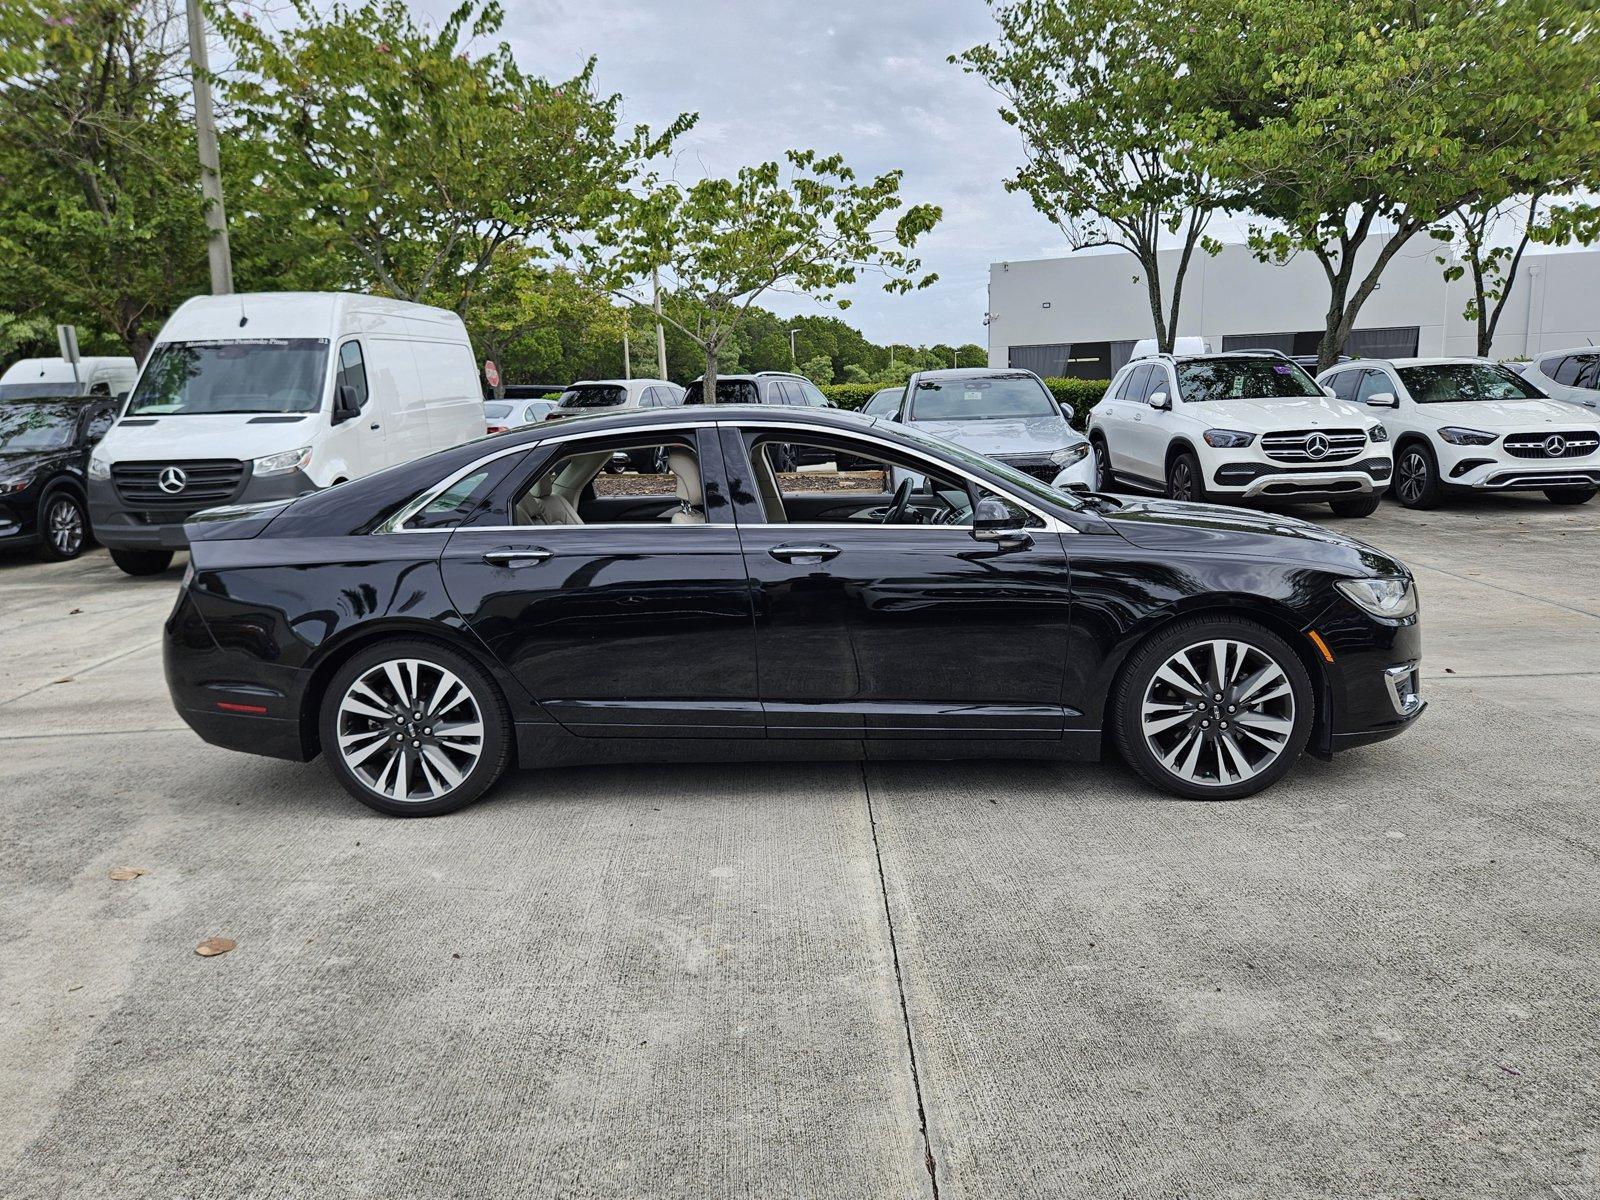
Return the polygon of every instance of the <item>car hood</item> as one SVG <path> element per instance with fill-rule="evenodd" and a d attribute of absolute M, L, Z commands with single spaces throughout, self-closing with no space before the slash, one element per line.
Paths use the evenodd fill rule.
<path fill-rule="evenodd" d="M 967 421 L 953 420 L 914 421 L 915 428 L 986 455 L 1043 454 L 1082 442 L 1084 438 L 1060 415 L 1042 414 L 1036 417 L 983 419 Z"/>
<path fill-rule="evenodd" d="M 1415 411 L 1437 425 L 1458 425 L 1490 432 L 1542 431 L 1547 432 L 1590 430 L 1595 429 L 1595 419 L 1577 411 L 1571 405 L 1543 399 L 1445 402 L 1417 405 Z"/>
<path fill-rule="evenodd" d="M 96 447 L 96 457 L 106 462 L 137 461 L 169 461 L 183 459 L 253 459 L 310 445 L 325 426 L 326 417 L 321 414 L 202 414 L 122 418 Z"/>
<path fill-rule="evenodd" d="M 71 453 L 67 449 L 51 450 L 31 450 L 0 451 L 0 480 L 12 480 L 26 478 L 42 468 L 52 465 Z"/>
<path fill-rule="evenodd" d="M 1184 414 L 1205 422 L 1212 428 L 1221 427 L 1259 433 L 1293 429 L 1320 428 L 1367 428 L 1381 421 L 1380 411 L 1325 397 L 1232 399 L 1208 401 L 1184 406 Z"/>
<path fill-rule="evenodd" d="M 1378 574 L 1410 574 L 1397 559 L 1361 541 L 1301 519 L 1272 512 L 1150 498 L 1118 497 L 1121 507 L 1102 515 L 1115 532 L 1141 548 L 1162 551 L 1187 551 L 1204 554 L 1289 558 L 1355 576 Z"/>

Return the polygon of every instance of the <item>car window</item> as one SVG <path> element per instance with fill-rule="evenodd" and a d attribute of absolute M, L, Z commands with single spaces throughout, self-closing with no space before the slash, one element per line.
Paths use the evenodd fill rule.
<path fill-rule="evenodd" d="M 533 423 L 541 420 L 551 410 L 552 406 L 548 401 L 535 401 L 528 404 L 523 412 L 522 421 L 526 423 Z"/>
<path fill-rule="evenodd" d="M 820 407 L 826 407 L 830 404 L 826 396 L 814 384 L 807 380 L 801 380 L 798 385 L 804 398 L 804 402 L 811 406 Z"/>
<path fill-rule="evenodd" d="M 1573 355 L 1542 360 L 1539 365 L 1541 373 L 1558 384 L 1573 385 L 1580 370 L 1579 356 Z"/>
<path fill-rule="evenodd" d="M 98 442 L 105 434 L 116 420 L 118 408 L 114 405 L 99 406 L 90 416 L 85 432 L 85 438 L 91 445 Z"/>
<path fill-rule="evenodd" d="M 875 416 L 886 416 L 896 412 L 904 390 L 891 388 L 881 390 L 873 395 L 868 401 L 861 411 L 866 415 Z"/>
<path fill-rule="evenodd" d="M 406 523 L 405 528 L 415 530 L 455 527 L 471 515 L 483 498 L 483 493 L 491 473 L 487 468 L 470 474 L 453 484 L 425 506 Z"/>
<path fill-rule="evenodd" d="M 1038 416 L 1060 413 L 1053 398 L 1035 376 L 1011 375 L 919 379 L 913 393 L 909 415 L 912 421 L 958 420 L 963 421 Z"/>
<path fill-rule="evenodd" d="M 1581 355 L 1573 357 L 1580 363 L 1574 381 L 1573 386 L 1591 389 L 1600 389 L 1600 355 Z"/>
<path fill-rule="evenodd" d="M 1354 397 L 1355 390 L 1361 379 L 1363 372 L 1359 370 L 1335 372 L 1325 380 L 1326 385 L 1332 389 L 1336 398 L 1345 401 L 1351 401 Z"/>
<path fill-rule="evenodd" d="M 603 408 L 624 405 L 627 399 L 627 388 L 620 385 L 591 385 L 574 385 L 563 392 L 559 401 L 561 407 L 571 409 Z"/>
<path fill-rule="evenodd" d="M 1528 381 L 1497 364 L 1477 363 L 1444 363 L 1398 368 L 1399 376 L 1413 400 L 1421 404 L 1542 398 L 1543 394 Z"/>
<path fill-rule="evenodd" d="M 1320 388 L 1306 371 L 1296 363 L 1268 356 L 1231 358 L 1219 357 L 1186 359 L 1176 365 L 1179 393 L 1186 404 L 1240 398 L 1298 398 L 1322 395 Z"/>
<path fill-rule="evenodd" d="M 555 460 L 542 467 L 511 500 L 510 523 L 514 525 L 545 526 L 631 524 L 658 525 L 704 523 L 705 501 L 696 452 L 686 440 L 642 433 L 635 442 L 618 435 L 566 443 Z"/>
<path fill-rule="evenodd" d="M 358 408 L 364 408 L 369 396 L 368 384 L 360 343 L 352 341 L 340 346 L 337 384 L 340 388 L 349 387 L 354 391 L 355 403 Z"/>
<path fill-rule="evenodd" d="M 1124 382 L 1119 399 L 1133 403 L 1144 403 L 1153 369 L 1149 364 L 1135 367 Z"/>
<path fill-rule="evenodd" d="M 1147 404 L 1152 402 L 1154 396 L 1158 393 L 1165 393 L 1170 400 L 1172 396 L 1172 387 L 1165 367 L 1159 364 L 1152 364 L 1149 368 L 1149 373 L 1144 394 L 1144 399 Z"/>
<path fill-rule="evenodd" d="M 718 379 L 716 387 L 716 402 L 721 404 L 761 403 L 760 391 L 754 381 L 742 379 Z M 683 402 L 687 405 L 698 405 L 704 403 L 703 381 L 698 380 L 688 385 Z"/>
<path fill-rule="evenodd" d="M 1393 394 L 1396 388 L 1385 372 L 1370 369 L 1360 373 L 1360 382 L 1354 398 L 1359 403 L 1365 403 L 1374 395 L 1386 392 Z"/>

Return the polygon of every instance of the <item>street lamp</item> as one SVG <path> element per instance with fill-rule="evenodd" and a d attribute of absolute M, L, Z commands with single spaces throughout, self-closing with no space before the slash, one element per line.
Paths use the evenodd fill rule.
<path fill-rule="evenodd" d="M 797 327 L 786 331 L 789 338 L 791 353 L 791 367 L 797 367 L 796 336 L 799 331 Z"/>

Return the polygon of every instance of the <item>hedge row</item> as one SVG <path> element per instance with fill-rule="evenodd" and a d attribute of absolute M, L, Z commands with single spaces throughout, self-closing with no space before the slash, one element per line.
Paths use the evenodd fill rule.
<path fill-rule="evenodd" d="M 1084 428 L 1088 410 L 1102 398 L 1107 386 L 1107 381 L 1066 378 L 1049 378 L 1044 381 L 1059 403 L 1073 413 L 1073 425 L 1080 430 Z M 821 391 L 842 408 L 858 410 L 880 389 L 879 385 L 847 383 L 824 386 Z"/>

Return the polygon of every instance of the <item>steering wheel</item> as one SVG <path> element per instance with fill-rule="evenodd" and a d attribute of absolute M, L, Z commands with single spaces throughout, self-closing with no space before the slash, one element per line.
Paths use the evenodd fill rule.
<path fill-rule="evenodd" d="M 912 487 L 912 479 L 908 477 L 900 482 L 890 503 L 887 507 L 880 521 L 881 525 L 897 523 L 904 514 L 908 506 Z"/>

